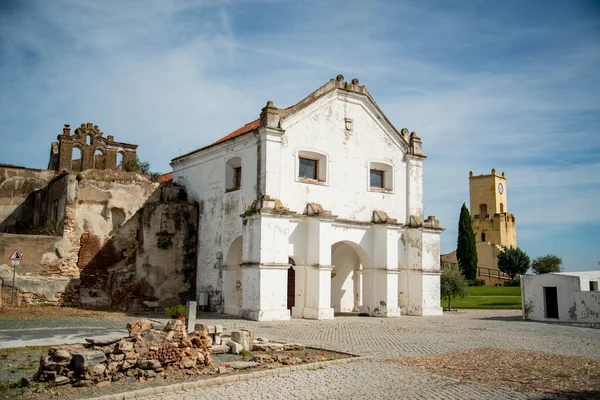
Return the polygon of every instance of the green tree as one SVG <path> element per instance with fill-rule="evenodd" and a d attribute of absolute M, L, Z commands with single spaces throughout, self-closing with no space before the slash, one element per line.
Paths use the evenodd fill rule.
<path fill-rule="evenodd" d="M 561 272 L 562 259 L 555 255 L 546 254 L 548 255 L 536 257 L 533 261 L 531 266 L 534 273 L 539 274 L 550 273 L 554 273 Z"/>
<path fill-rule="evenodd" d="M 471 217 L 466 205 L 463 203 L 461 210 L 459 219 L 457 247 L 456 254 L 460 270 L 467 280 L 473 280 L 476 278 L 478 261 L 475 236 L 472 226 Z"/>
<path fill-rule="evenodd" d="M 146 161 L 141 161 L 137 155 L 135 159 L 123 164 L 123 162 L 118 166 L 123 170 L 129 172 L 135 172 L 139 174 L 147 177 L 153 180 L 157 179 L 161 174 L 157 172 L 150 172 L 151 163 Z"/>
<path fill-rule="evenodd" d="M 529 256 L 519 248 L 511 247 L 503 249 L 498 256 L 498 269 L 510 276 L 510 280 L 514 280 L 515 276 L 517 275 L 526 273 L 529 268 L 531 262 Z"/>
<path fill-rule="evenodd" d="M 460 297 L 462 298 L 468 296 L 467 287 L 467 283 L 464 277 L 458 268 L 454 267 L 444 267 L 442 271 L 440 283 L 441 283 L 441 296 L 443 299 L 447 299 L 448 303 L 447 309 L 449 310 L 451 305 L 451 298 L 456 297 Z"/>

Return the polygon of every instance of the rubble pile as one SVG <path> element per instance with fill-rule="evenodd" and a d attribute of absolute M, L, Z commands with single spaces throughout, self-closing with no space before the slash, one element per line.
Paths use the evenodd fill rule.
<path fill-rule="evenodd" d="M 130 336 L 123 338 L 118 337 L 96 340 L 87 338 L 88 345 L 54 347 L 50 349 L 48 354 L 40 358 L 40 366 L 34 378 L 35 381 L 50 382 L 59 385 L 70 383 L 74 386 L 85 386 L 102 382 L 116 381 L 129 377 L 144 379 L 160 376 L 166 377 L 169 372 L 182 369 L 193 370 L 197 373 L 217 373 L 219 368 L 213 366 L 210 348 L 212 341 L 205 330 L 187 333 L 181 320 L 170 320 L 162 331 L 153 329 L 156 323 L 148 320 L 142 320 L 126 324 Z"/>
<path fill-rule="evenodd" d="M 294 343 L 275 343 L 263 338 L 255 338 L 253 331 L 244 329 L 224 333 L 222 325 L 196 324 L 193 331 L 187 333 L 183 321 L 174 319 L 168 322 L 163 330 L 153 329 L 157 325 L 152 321 L 144 319 L 127 324 L 129 336 L 97 339 L 86 339 L 87 344 L 56 347 L 51 348 L 47 355 L 41 356 L 39 368 L 33 379 L 40 382 L 47 382 L 58 386 L 70 384 L 76 387 L 106 384 L 124 379 L 142 380 L 159 377 L 167 378 L 185 375 L 221 374 L 243 369 L 258 367 L 274 368 L 275 364 L 290 365 L 325 360 L 320 356 L 308 356 L 308 351 L 301 359 L 290 352 L 297 350 L 305 350 L 303 345 Z M 213 362 L 211 354 L 224 354 L 226 353 L 239 355 L 243 359 L 235 359 L 220 364 Z M 250 351 L 268 353 L 251 355 Z M 251 356 L 250 360 L 246 362 L 246 356 Z"/>

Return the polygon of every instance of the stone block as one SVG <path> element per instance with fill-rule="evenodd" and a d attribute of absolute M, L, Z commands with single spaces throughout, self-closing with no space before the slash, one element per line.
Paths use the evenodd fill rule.
<path fill-rule="evenodd" d="M 150 331 L 150 330 L 156 326 L 156 323 L 147 319 L 141 319 L 141 320 L 129 322 L 126 326 L 129 332 L 129 336 L 132 337 L 138 334 Z"/>
<path fill-rule="evenodd" d="M 193 331 L 195 327 L 197 304 L 197 302 L 195 301 L 187 301 L 186 304 L 186 327 L 187 331 Z"/>
<path fill-rule="evenodd" d="M 115 350 L 121 353 L 131 352 L 134 348 L 134 344 L 131 342 L 124 340 L 122 340 L 116 343 L 118 344 L 115 346 Z"/>
<path fill-rule="evenodd" d="M 99 363 L 86 368 L 86 372 L 90 375 L 95 377 L 102 376 L 106 370 L 106 366 L 102 363 Z"/>
<path fill-rule="evenodd" d="M 72 363 L 76 369 L 81 369 L 85 367 L 90 367 L 103 362 L 106 361 L 106 357 L 103 352 L 93 351 L 87 351 L 83 350 L 73 354 Z"/>
<path fill-rule="evenodd" d="M 261 365 L 257 362 L 245 361 L 236 361 L 234 362 L 229 362 L 230 366 L 234 369 L 244 369 L 258 366 Z"/>
<path fill-rule="evenodd" d="M 241 344 L 245 350 L 250 350 L 250 342 L 249 338 L 246 333 L 247 332 L 241 331 L 232 331 L 231 334 L 231 340 L 234 342 Z"/>
<path fill-rule="evenodd" d="M 56 376 L 55 380 L 54 381 L 55 385 L 58 386 L 66 384 L 70 381 L 69 380 L 67 377 L 63 376 Z"/>
<path fill-rule="evenodd" d="M 49 354 L 54 362 L 66 362 L 68 363 L 72 358 L 72 357 L 71 353 L 65 350 L 61 349 L 52 348 L 49 350 Z"/>
<path fill-rule="evenodd" d="M 222 340 L 221 335 L 217 334 L 215 334 L 214 337 L 214 344 L 220 345 L 221 343 L 222 345 Z"/>
<path fill-rule="evenodd" d="M 267 342 L 268 343 L 254 343 L 252 346 L 252 351 L 280 351 L 284 349 L 283 345 L 284 344 Z"/>
<path fill-rule="evenodd" d="M 117 342 L 121 340 L 123 338 L 119 336 L 114 336 L 112 337 L 88 338 L 84 339 L 87 340 L 85 341 L 93 345 L 98 346 L 104 346 L 112 344 Z"/>
<path fill-rule="evenodd" d="M 223 328 L 222 325 L 215 325 L 215 332 L 216 334 L 220 334 L 223 332 Z"/>
<path fill-rule="evenodd" d="M 243 350 L 243 346 L 240 344 L 232 341 L 225 344 L 230 348 L 230 353 L 234 354 L 238 354 Z"/>
<path fill-rule="evenodd" d="M 151 360 L 139 360 L 137 364 L 138 368 L 146 370 L 154 370 L 161 367 L 161 364 L 159 360 L 153 359 L 149 359 Z"/>
<path fill-rule="evenodd" d="M 214 346 L 210 347 L 210 350 L 212 354 L 224 354 L 229 352 L 229 346 L 225 345 L 212 345 Z"/>

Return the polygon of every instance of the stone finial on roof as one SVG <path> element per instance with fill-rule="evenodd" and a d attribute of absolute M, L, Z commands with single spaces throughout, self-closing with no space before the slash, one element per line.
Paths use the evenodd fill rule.
<path fill-rule="evenodd" d="M 433 228 L 440 228 L 439 220 L 437 220 L 435 216 L 428 216 L 426 220 L 423 222 L 423 226 Z"/>
<path fill-rule="evenodd" d="M 409 138 L 408 137 L 409 130 L 406 128 L 402 128 L 400 132 L 404 140 L 405 139 L 408 143 Z"/>
<path fill-rule="evenodd" d="M 496 175 L 496 169 L 494 168 L 492 168 L 491 173 L 492 175 Z"/>
<path fill-rule="evenodd" d="M 351 82 L 354 85 L 359 85 L 359 79 L 357 78 L 353 78 Z"/>
<path fill-rule="evenodd" d="M 409 141 L 411 149 L 411 153 L 415 155 L 422 155 L 422 142 L 415 132 L 412 132 L 410 135 Z"/>
<path fill-rule="evenodd" d="M 344 76 L 342 74 L 339 74 L 336 76 L 336 80 L 342 82 L 344 82 Z"/>
<path fill-rule="evenodd" d="M 63 135 L 66 136 L 70 136 L 70 126 L 69 124 L 65 124 L 63 130 Z"/>
<path fill-rule="evenodd" d="M 271 128 L 279 128 L 280 116 L 279 109 L 274 105 L 273 101 L 268 101 L 265 107 L 261 110 L 260 119 L 260 126 Z"/>

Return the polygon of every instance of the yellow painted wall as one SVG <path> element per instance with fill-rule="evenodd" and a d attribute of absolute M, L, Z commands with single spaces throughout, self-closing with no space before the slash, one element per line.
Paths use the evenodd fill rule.
<path fill-rule="evenodd" d="M 480 204 L 487 204 L 487 213 L 491 215 L 502 212 L 508 212 L 507 203 L 506 177 L 503 172 L 501 176 L 497 175 L 495 169 L 492 169 L 492 174 L 475 176 L 470 171 L 469 178 L 470 212 L 473 217 L 480 215 Z M 502 193 L 498 192 L 500 183 L 504 189 Z"/>

